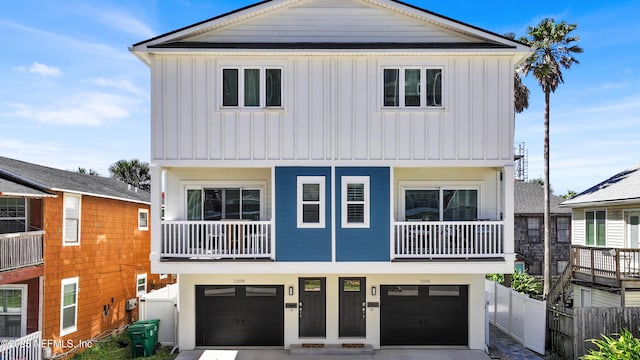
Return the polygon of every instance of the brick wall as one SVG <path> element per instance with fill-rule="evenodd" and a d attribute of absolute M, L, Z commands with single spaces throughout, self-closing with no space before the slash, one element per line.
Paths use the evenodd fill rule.
<path fill-rule="evenodd" d="M 173 280 L 171 276 L 161 281 L 158 275 L 151 275 L 149 258 L 150 246 L 150 231 L 138 231 L 138 209 L 149 209 L 148 205 L 83 195 L 81 201 L 81 233 L 79 246 L 62 246 L 63 210 L 63 194 L 59 193 L 57 198 L 47 198 L 44 202 L 45 256 L 44 302 L 43 311 L 43 340 L 60 340 L 77 345 L 82 341 L 89 340 L 107 331 L 121 326 L 137 319 L 137 311 L 129 312 L 125 311 L 125 300 L 136 296 L 136 279 L 138 274 L 147 273 L 147 284 L 155 283 L 161 286 Z M 77 331 L 62 337 L 60 335 L 61 280 L 79 276 Z M 54 348 L 54 352 L 58 353 L 68 349 Z"/>

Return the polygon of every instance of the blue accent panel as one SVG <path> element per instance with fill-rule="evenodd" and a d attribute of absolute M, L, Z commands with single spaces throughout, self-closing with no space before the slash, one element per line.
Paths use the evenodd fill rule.
<path fill-rule="evenodd" d="M 390 171 L 387 167 L 355 167 L 353 168 L 336 168 L 335 172 L 336 178 L 336 261 L 390 261 Z M 370 186 L 370 228 L 342 228 L 342 208 L 341 189 L 343 176 L 369 176 Z"/>
<path fill-rule="evenodd" d="M 276 223 L 275 227 L 276 245 L 276 261 L 332 261 L 331 246 L 331 169 L 327 167 L 276 167 L 275 172 L 275 181 Z M 326 180 L 325 185 L 325 228 L 297 228 L 297 176 L 324 176 Z"/>

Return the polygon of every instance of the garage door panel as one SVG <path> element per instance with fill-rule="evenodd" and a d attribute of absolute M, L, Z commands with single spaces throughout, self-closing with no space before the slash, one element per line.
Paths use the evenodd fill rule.
<path fill-rule="evenodd" d="M 268 286 L 227 286 L 197 285 L 196 290 L 196 346 L 282 346 L 284 342 L 284 289 L 282 285 Z"/>
<path fill-rule="evenodd" d="M 382 285 L 381 290 L 381 345 L 468 345 L 468 291 L 467 286 L 430 286 Z"/>

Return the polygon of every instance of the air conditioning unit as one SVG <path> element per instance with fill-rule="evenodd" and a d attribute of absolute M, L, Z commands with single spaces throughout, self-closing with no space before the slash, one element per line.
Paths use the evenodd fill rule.
<path fill-rule="evenodd" d="M 130 311 L 136 308 L 137 306 L 137 298 L 126 299 L 125 309 L 126 311 Z"/>

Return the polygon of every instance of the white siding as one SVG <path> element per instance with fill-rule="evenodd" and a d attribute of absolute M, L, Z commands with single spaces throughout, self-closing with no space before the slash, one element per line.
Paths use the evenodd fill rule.
<path fill-rule="evenodd" d="M 425 22 L 417 18 L 380 8 L 362 1 L 328 0 L 316 0 L 314 1 L 303 1 L 265 16 L 255 17 L 221 29 L 186 39 L 188 41 L 217 42 L 348 42 L 352 41 L 371 42 L 396 42 L 400 39 L 405 42 L 461 42 L 478 41 L 478 39 L 460 34 L 434 25 L 425 26 Z"/>
<path fill-rule="evenodd" d="M 419 56 L 408 59 L 404 57 L 296 56 L 288 59 L 274 56 L 261 59 L 246 57 L 183 56 L 158 55 L 152 65 L 152 123 L 152 160 L 228 160 L 281 161 L 285 160 L 400 161 L 430 160 L 446 165 L 464 162 L 487 161 L 493 164 L 510 164 L 512 160 L 512 60 L 507 56 Z M 283 66 L 283 107 L 279 109 L 221 109 L 219 78 L 222 66 L 243 65 Z M 382 66 L 440 66 L 444 68 L 444 109 L 382 109 Z"/>
<path fill-rule="evenodd" d="M 625 290 L 625 305 L 626 307 L 631 306 L 640 306 L 640 291 L 637 291 Z"/>
<path fill-rule="evenodd" d="M 572 239 L 571 243 L 574 245 L 585 245 L 585 238 L 586 234 L 585 229 L 585 216 L 584 209 L 574 209 L 572 215 L 572 226 L 571 233 Z"/>
<path fill-rule="evenodd" d="M 604 291 L 593 288 L 578 286 L 580 285 L 574 285 L 573 291 L 574 301 L 573 307 L 581 307 L 581 290 L 584 289 L 591 292 L 592 307 L 621 307 L 621 299 L 619 294 L 611 293 L 607 291 Z"/>
<path fill-rule="evenodd" d="M 625 210 L 638 210 L 638 205 L 629 205 L 627 206 L 613 206 L 606 208 L 583 208 L 573 209 L 572 220 L 572 244 L 577 245 L 585 245 L 585 211 L 606 210 L 606 246 L 609 247 L 623 248 L 628 246 L 626 235 Z"/>

